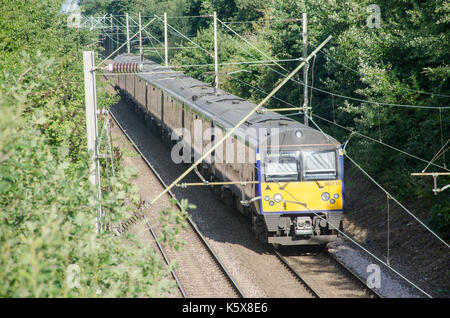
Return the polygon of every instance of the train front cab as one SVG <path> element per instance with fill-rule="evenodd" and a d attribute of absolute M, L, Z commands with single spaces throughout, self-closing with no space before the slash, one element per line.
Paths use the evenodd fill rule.
<path fill-rule="evenodd" d="M 268 235 L 268 243 L 279 245 L 310 245 L 323 244 L 336 240 L 338 232 L 336 228 L 341 228 L 341 221 L 344 208 L 345 193 L 344 182 L 343 152 L 341 148 L 332 144 L 324 145 L 317 146 L 299 145 L 283 148 L 278 152 L 262 149 L 258 149 L 257 162 L 257 169 L 259 184 L 259 192 L 258 209 L 266 224 Z"/>

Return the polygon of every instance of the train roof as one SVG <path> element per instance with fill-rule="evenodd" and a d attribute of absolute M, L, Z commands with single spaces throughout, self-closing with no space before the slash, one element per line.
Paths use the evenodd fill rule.
<path fill-rule="evenodd" d="M 144 60 L 142 74 L 136 73 L 137 76 L 163 90 L 171 93 L 171 95 L 187 104 L 193 108 L 198 112 L 211 119 L 224 128 L 229 129 L 234 127 L 251 111 L 257 106 L 246 100 L 193 78 L 149 60 Z M 251 138 L 250 143 L 256 143 L 257 137 L 255 134 L 256 129 L 261 127 L 272 128 L 279 128 L 280 133 L 286 130 L 301 130 L 303 135 L 307 138 L 302 138 L 303 143 L 330 144 L 330 139 L 334 145 L 340 145 L 335 139 L 315 129 L 300 123 L 297 121 L 275 112 L 267 112 L 263 113 L 255 113 L 240 127 L 235 131 L 236 135 L 243 137 L 248 136 Z M 139 56 L 132 54 L 123 54 L 113 59 L 119 63 L 139 63 Z M 260 110 L 266 110 L 262 106 Z M 254 131 L 248 128 L 256 128 Z"/>

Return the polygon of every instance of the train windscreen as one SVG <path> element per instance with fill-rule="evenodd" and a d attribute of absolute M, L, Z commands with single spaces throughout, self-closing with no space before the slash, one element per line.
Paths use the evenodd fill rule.
<path fill-rule="evenodd" d="M 275 154 L 267 154 L 265 161 L 265 178 L 266 182 L 293 181 L 299 181 L 299 151 L 289 151 L 287 152 L 282 152 Z"/>
<path fill-rule="evenodd" d="M 314 180 L 333 180 L 337 178 L 336 159 L 336 152 L 333 150 L 329 150 L 325 151 L 302 151 L 303 169 L 303 181 Z"/>

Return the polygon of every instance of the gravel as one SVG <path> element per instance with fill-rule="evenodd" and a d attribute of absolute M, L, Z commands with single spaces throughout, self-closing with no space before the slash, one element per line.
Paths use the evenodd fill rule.
<path fill-rule="evenodd" d="M 164 246 L 165 253 L 173 265 L 175 265 L 175 272 L 187 296 L 192 298 L 201 297 L 218 297 L 225 298 L 236 297 L 235 293 L 219 268 L 203 245 L 188 225 L 186 228 L 180 229 L 179 237 L 183 239 L 186 243 L 183 248 L 177 250 L 168 246 Z M 139 187 L 139 194 L 144 198 L 153 197 L 165 189 L 156 177 L 118 127 L 114 125 L 112 132 L 114 144 L 120 147 L 124 155 L 123 160 L 124 166 L 132 167 L 137 170 L 138 177 L 131 181 Z M 146 216 L 154 231 L 159 238 L 161 235 L 161 228 L 159 218 L 159 213 L 150 213 L 153 211 L 161 211 L 170 207 L 170 195 L 165 195 L 154 205 L 152 210 L 146 212 Z M 131 226 L 130 231 L 138 235 L 141 240 L 147 242 L 156 248 L 156 244 L 154 239 L 144 221 Z M 178 291 L 169 297 L 181 297 L 181 293 Z"/>
<path fill-rule="evenodd" d="M 333 254 L 347 266 L 350 268 L 364 280 L 366 281 L 369 275 L 373 274 L 373 269 L 368 271 L 368 266 L 371 264 L 377 264 L 380 269 L 380 288 L 374 288 L 383 296 L 389 298 L 422 298 L 427 296 L 425 295 L 413 287 L 387 267 L 359 248 L 341 238 L 336 241 L 328 244 L 329 252 Z"/>

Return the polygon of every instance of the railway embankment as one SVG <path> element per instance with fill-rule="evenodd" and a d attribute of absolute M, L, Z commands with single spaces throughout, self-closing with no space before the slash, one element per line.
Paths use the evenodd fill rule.
<path fill-rule="evenodd" d="M 450 261 L 447 247 L 439 241 L 391 199 L 387 200 L 387 196 L 350 163 L 346 161 L 346 208 L 343 219 L 345 232 L 360 244 L 399 272 L 434 297 L 450 297 L 450 272 L 441 268 L 450 268 Z M 362 265 L 366 261 L 357 261 L 356 255 L 360 249 L 347 240 L 342 240 L 334 245 L 337 254 L 351 264 L 356 271 L 361 272 L 365 271 Z M 402 199 L 402 203 L 421 220 L 427 220 L 430 216 L 430 207 L 425 206 L 423 202 L 406 202 Z M 381 263 L 380 267 L 382 274 L 404 283 L 406 282 Z M 386 277 L 386 294 L 395 297 L 396 293 Z M 405 293 L 417 293 L 412 290 L 408 292 L 406 287 Z M 364 253 L 364 258 L 368 255 Z"/>

